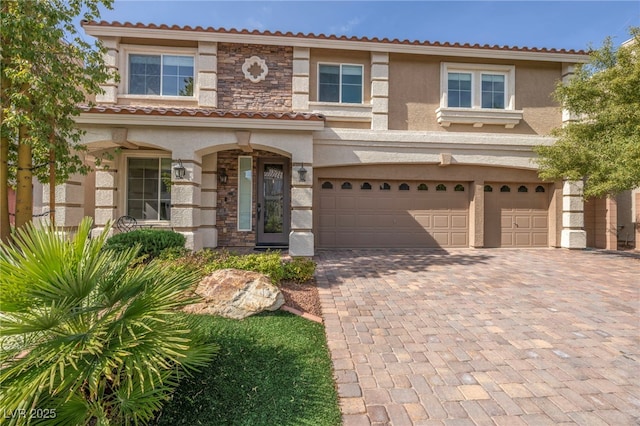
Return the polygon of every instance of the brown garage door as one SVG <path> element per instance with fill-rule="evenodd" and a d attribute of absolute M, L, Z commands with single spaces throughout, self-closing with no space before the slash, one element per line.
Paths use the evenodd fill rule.
<path fill-rule="evenodd" d="M 320 179 L 319 184 L 318 234 L 320 247 L 336 248 L 341 247 L 392 247 L 468 247 L 468 216 L 469 196 L 467 183 L 361 180 Z"/>
<path fill-rule="evenodd" d="M 492 183 L 485 185 L 485 247 L 548 247 L 548 221 L 549 195 L 547 185 L 529 184 Z"/>

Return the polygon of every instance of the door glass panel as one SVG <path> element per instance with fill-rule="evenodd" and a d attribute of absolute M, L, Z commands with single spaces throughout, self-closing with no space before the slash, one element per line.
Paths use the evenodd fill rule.
<path fill-rule="evenodd" d="M 239 199 L 238 204 L 238 230 L 249 231 L 252 229 L 252 157 L 239 157 L 238 180 L 238 195 Z"/>
<path fill-rule="evenodd" d="M 284 167 L 280 164 L 265 164 L 263 172 L 263 184 L 264 206 L 263 225 L 264 233 L 283 233 L 284 195 Z"/>

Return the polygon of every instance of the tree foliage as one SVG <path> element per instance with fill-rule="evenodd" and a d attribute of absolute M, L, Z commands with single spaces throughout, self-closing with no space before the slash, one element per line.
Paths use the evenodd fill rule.
<path fill-rule="evenodd" d="M 541 178 L 549 180 L 568 179 L 585 181 L 584 198 L 611 195 L 640 186 L 640 28 L 631 28 L 632 41 L 616 49 L 609 37 L 601 48 L 590 52 L 590 62 L 577 66 L 575 73 L 567 85 L 558 85 L 554 95 L 566 109 L 580 118 L 555 131 L 554 135 L 558 138 L 554 145 L 537 147 Z"/>
<path fill-rule="evenodd" d="M 31 187 L 32 174 L 44 183 L 49 177 L 48 163 L 54 158 L 57 183 L 65 182 L 73 173 L 87 173 L 89 169 L 83 162 L 80 154 L 83 148 L 79 143 L 83 132 L 75 126 L 73 117 L 79 114 L 78 105 L 86 102 L 88 97 L 101 92 L 100 85 L 111 77 L 113 72 L 106 67 L 103 61 L 103 50 L 99 44 L 91 44 L 81 38 L 72 22 L 74 18 L 94 19 L 99 16 L 99 6 L 111 7 L 112 0 L 33 0 L 29 1 L 4 1 L 0 3 L 0 51 L 2 91 L 1 126 L 2 148 L 0 152 L 0 186 L 18 186 L 18 203 L 15 224 L 24 224 L 26 209 L 31 209 L 28 193 Z M 8 214 L 6 192 L 2 192 L 0 203 L 3 227 L 2 234 L 6 237 L 5 220 Z"/>
<path fill-rule="evenodd" d="M 205 365 L 217 350 L 215 345 L 195 343 L 191 329 L 197 325 L 179 312 L 179 308 L 193 301 L 192 290 L 197 281 L 197 274 L 166 267 L 159 262 L 136 266 L 137 249 L 107 250 L 103 248 L 108 230 L 90 240 L 91 219 L 85 218 L 72 240 L 66 239 L 52 228 L 36 228 L 32 223 L 18 229 L 12 245 L 0 245 L 0 287 L 2 291 L 0 333 L 0 405 L 5 413 L 36 412 L 48 415 L 47 424 L 73 425 L 80 424 L 144 424 L 150 422 L 175 387 L 181 374 Z M 17 415 L 5 417 L 9 424 L 21 424 L 25 417 Z"/>

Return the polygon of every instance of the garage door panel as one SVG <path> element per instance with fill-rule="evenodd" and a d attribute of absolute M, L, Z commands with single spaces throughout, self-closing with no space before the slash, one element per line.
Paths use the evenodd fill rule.
<path fill-rule="evenodd" d="M 451 240 L 450 242 L 452 247 L 467 247 L 469 243 L 468 240 L 468 234 L 465 232 L 453 232 L 450 234 Z"/>
<path fill-rule="evenodd" d="M 417 191 L 420 182 L 385 181 L 392 188 L 388 190 L 379 190 L 383 181 L 365 180 L 350 180 L 352 190 L 319 188 L 320 195 L 319 246 L 327 247 L 468 247 L 468 189 L 465 184 L 465 192 L 453 191 L 455 184 L 444 182 L 448 189 L 447 192 L 435 192 L 437 183 L 427 182 L 429 191 Z M 365 181 L 371 184 L 372 190 L 364 190 L 360 187 Z M 401 183 L 406 183 L 410 190 L 400 190 Z"/>
<path fill-rule="evenodd" d="M 490 247 L 548 247 L 549 222 L 548 218 L 549 198 L 547 191 L 541 193 L 533 192 L 538 185 L 524 184 L 528 191 L 529 192 L 516 192 L 523 184 L 506 183 L 488 183 L 494 190 L 485 193 L 485 246 Z M 510 187 L 512 192 L 501 192 L 500 189 L 504 186 Z"/>
<path fill-rule="evenodd" d="M 353 210 L 356 206 L 354 197 L 347 197 L 341 196 L 336 198 L 335 207 L 335 209 L 346 210 Z"/>
<path fill-rule="evenodd" d="M 412 213 L 414 219 L 421 227 L 426 228 L 431 228 L 432 224 L 431 217 L 432 219 L 431 215 L 425 214 L 420 214 Z"/>
<path fill-rule="evenodd" d="M 462 229 L 466 229 L 468 226 L 467 215 L 453 214 L 449 217 L 451 217 L 451 228 Z"/>
<path fill-rule="evenodd" d="M 339 228 L 351 228 L 355 227 L 356 222 L 356 218 L 355 215 L 336 215 L 336 227 Z"/>
<path fill-rule="evenodd" d="M 329 214 L 321 214 L 319 218 L 319 224 L 321 228 L 321 229 L 334 228 L 336 224 L 335 215 Z"/>
<path fill-rule="evenodd" d="M 449 228 L 450 226 L 450 217 L 447 215 L 438 214 L 434 214 L 433 217 L 433 228 Z"/>
<path fill-rule="evenodd" d="M 532 221 L 530 216 L 521 216 L 519 215 L 514 218 L 514 224 L 516 228 L 531 228 L 531 223 Z"/>
<path fill-rule="evenodd" d="M 532 235 L 532 245 L 538 247 L 544 247 L 548 246 L 548 232 L 539 233 L 537 232 L 533 232 Z"/>
<path fill-rule="evenodd" d="M 548 217 L 546 216 L 542 217 L 538 216 L 539 217 L 533 217 L 532 227 L 538 229 L 547 229 L 548 227 Z"/>
<path fill-rule="evenodd" d="M 319 200 L 320 202 L 320 207 L 321 211 L 327 209 L 335 209 L 336 204 L 336 200 L 335 196 L 321 196 Z"/>
<path fill-rule="evenodd" d="M 528 232 L 526 233 L 516 233 L 514 234 L 515 238 L 515 244 L 516 246 L 525 247 L 531 246 L 531 236 Z"/>

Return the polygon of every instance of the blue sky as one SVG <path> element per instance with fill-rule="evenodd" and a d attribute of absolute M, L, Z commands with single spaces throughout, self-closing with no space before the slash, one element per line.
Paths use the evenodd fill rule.
<path fill-rule="evenodd" d="M 616 45 L 629 38 L 628 27 L 640 25 L 640 0 L 614 1 L 376 1 L 223 1 L 202 0 L 198 1 L 116 0 L 112 10 L 104 10 L 101 18 L 108 21 L 133 22 L 231 28 L 330 34 L 404 39 L 554 48 L 583 49 L 600 46 L 605 37 L 612 36 Z"/>

